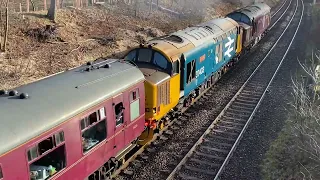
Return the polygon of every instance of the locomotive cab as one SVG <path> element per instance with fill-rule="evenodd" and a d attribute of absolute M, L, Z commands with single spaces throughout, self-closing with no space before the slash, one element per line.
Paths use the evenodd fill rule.
<path fill-rule="evenodd" d="M 145 98 L 146 96 L 145 108 L 146 126 L 150 129 L 154 130 L 157 129 L 161 129 L 164 125 L 162 121 L 160 121 L 163 116 L 168 112 L 175 106 L 176 106 L 179 100 L 179 88 L 176 87 L 180 85 L 179 64 L 179 60 L 172 61 L 172 60 L 155 48 L 151 47 L 152 46 L 145 47 L 141 45 L 140 47 L 132 50 L 125 56 L 125 60 L 129 61 L 136 65 L 141 71 L 144 75 L 146 80 L 145 83 Z"/>

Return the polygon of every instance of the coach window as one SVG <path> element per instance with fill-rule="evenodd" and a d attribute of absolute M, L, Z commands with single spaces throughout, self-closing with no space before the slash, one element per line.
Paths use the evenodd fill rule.
<path fill-rule="evenodd" d="M 118 126 L 122 124 L 123 124 L 124 120 L 123 113 L 124 108 L 123 105 L 123 103 L 121 102 L 116 105 L 114 111 L 115 109 L 116 122 L 116 126 Z"/>
<path fill-rule="evenodd" d="M 187 64 L 187 84 L 191 82 L 195 77 L 196 72 L 195 61 L 196 60 L 193 60 Z"/>
<path fill-rule="evenodd" d="M 52 176 L 66 167 L 66 156 L 64 135 L 63 131 L 60 131 L 55 134 L 43 140 L 29 149 L 27 152 L 28 161 L 29 161 L 30 178 L 33 179 L 46 179 Z"/>
<path fill-rule="evenodd" d="M 132 121 L 139 117 L 140 115 L 140 104 L 139 93 L 139 89 L 136 89 L 130 92 L 130 120 Z"/>
<path fill-rule="evenodd" d="M 107 134 L 106 127 L 106 122 L 105 117 L 106 117 L 105 113 L 105 109 L 104 107 L 92 113 L 88 116 L 82 119 L 81 122 L 82 144 L 83 152 L 85 153 L 94 147 L 106 138 Z"/>

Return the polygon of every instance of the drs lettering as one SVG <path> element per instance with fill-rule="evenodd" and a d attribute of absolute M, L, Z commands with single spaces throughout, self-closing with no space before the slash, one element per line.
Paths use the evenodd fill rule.
<path fill-rule="evenodd" d="M 204 67 L 201 67 L 200 69 L 196 71 L 196 78 L 197 78 L 204 73 Z"/>

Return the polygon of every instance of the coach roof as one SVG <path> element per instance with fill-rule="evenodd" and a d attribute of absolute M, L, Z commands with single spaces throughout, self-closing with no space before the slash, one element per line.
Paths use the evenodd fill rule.
<path fill-rule="evenodd" d="M 245 7 L 235 11 L 234 13 L 241 13 L 245 15 L 251 20 L 253 20 L 253 18 L 256 18 L 262 15 L 264 15 L 270 12 L 270 7 L 265 3 L 255 3 L 255 4 L 248 6 Z M 231 12 L 230 14 L 232 14 Z"/>
<path fill-rule="evenodd" d="M 93 64 L 94 67 L 100 66 L 100 68 L 93 69 L 86 71 L 89 66 L 85 65 L 41 80 L 27 85 L 22 86 L 16 89 L 19 93 L 17 96 L 0 95 L 0 142 L 2 142 L 0 149 L 0 156 L 10 150 L 49 130 L 66 121 L 74 116 L 99 103 L 122 92 L 126 89 L 138 82 L 144 80 L 143 74 L 135 67 L 125 62 L 120 62 L 117 60 L 105 60 L 101 62 Z M 19 96 L 20 93 L 26 93 L 30 96 L 26 99 L 20 99 Z"/>

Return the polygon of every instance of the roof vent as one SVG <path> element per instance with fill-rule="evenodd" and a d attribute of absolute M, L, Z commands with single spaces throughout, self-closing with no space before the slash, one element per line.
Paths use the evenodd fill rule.
<path fill-rule="evenodd" d="M 12 90 L 9 92 L 9 96 L 16 96 L 18 93 L 18 91 L 16 90 Z"/>
<path fill-rule="evenodd" d="M 0 90 L 0 96 L 3 95 L 7 95 L 8 93 L 8 91 L 6 90 Z"/>
<path fill-rule="evenodd" d="M 20 99 L 28 99 L 29 97 L 30 96 L 26 93 L 21 93 L 20 95 Z"/>
<path fill-rule="evenodd" d="M 110 68 L 112 66 L 109 64 L 107 64 L 103 67 L 106 68 Z"/>
<path fill-rule="evenodd" d="M 176 35 L 172 35 L 165 38 L 165 40 L 166 40 L 177 43 L 182 43 L 183 41 L 184 40 L 180 37 Z"/>

